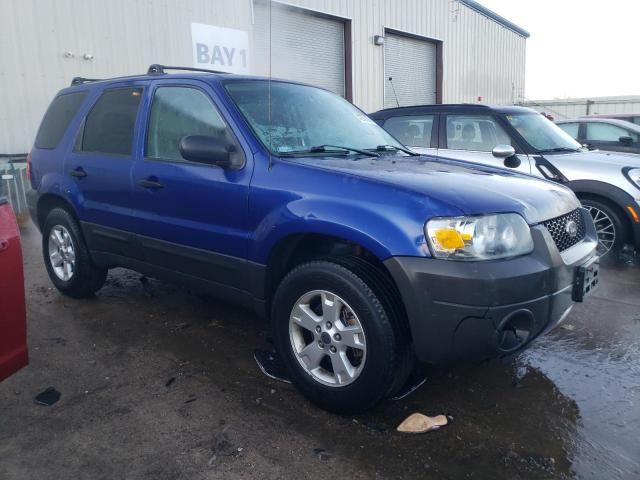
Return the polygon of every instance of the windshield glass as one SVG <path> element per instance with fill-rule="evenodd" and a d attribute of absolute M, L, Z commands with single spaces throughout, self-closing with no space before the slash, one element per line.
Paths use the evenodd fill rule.
<path fill-rule="evenodd" d="M 362 112 L 340 96 L 318 88 L 290 83 L 249 80 L 247 81 L 226 81 L 225 88 L 258 137 L 272 154 L 292 156 L 298 153 L 303 156 L 310 148 L 326 145 L 327 148 L 316 153 L 336 152 L 341 155 L 354 154 L 334 147 L 341 146 L 356 149 L 374 149 L 382 145 L 402 147 L 397 141 Z"/>
<path fill-rule="evenodd" d="M 525 114 L 507 114 L 505 116 L 509 123 L 517 130 L 527 143 L 539 152 L 568 151 L 575 151 L 580 149 L 581 145 L 572 138 L 565 132 L 541 114 L 533 113 L 527 113 Z"/>

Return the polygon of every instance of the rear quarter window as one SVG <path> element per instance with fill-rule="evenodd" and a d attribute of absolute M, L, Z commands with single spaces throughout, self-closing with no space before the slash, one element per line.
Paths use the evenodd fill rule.
<path fill-rule="evenodd" d="M 61 95 L 55 98 L 47 110 L 44 116 L 35 140 L 35 147 L 39 149 L 55 149 L 59 144 L 71 121 L 80 107 L 86 96 L 86 92 L 78 92 Z"/>

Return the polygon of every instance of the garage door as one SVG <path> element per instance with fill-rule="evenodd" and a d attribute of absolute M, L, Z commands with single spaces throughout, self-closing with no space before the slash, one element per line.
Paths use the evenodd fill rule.
<path fill-rule="evenodd" d="M 272 77 L 290 79 L 320 86 L 343 96 L 345 95 L 345 63 L 344 22 L 313 14 L 306 10 L 290 8 L 273 4 L 272 8 L 261 2 L 256 2 L 254 12 L 254 45 L 256 74 L 268 75 L 270 71 Z M 269 55 L 269 44 L 271 44 L 271 55 Z M 269 17 L 271 26 L 269 33 Z"/>
<path fill-rule="evenodd" d="M 436 104 L 436 43 L 386 32 L 385 38 L 385 87 L 384 91 L 385 107 L 407 106 L 411 105 Z"/>

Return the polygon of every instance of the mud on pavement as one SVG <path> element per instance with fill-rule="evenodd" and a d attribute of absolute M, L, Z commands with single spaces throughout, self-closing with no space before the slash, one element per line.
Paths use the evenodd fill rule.
<path fill-rule="evenodd" d="M 604 268 L 602 287 L 588 304 L 577 306 L 563 326 L 538 342 L 518 358 L 481 365 L 427 370 L 428 383 L 405 400 L 387 403 L 367 415 L 352 417 L 332 416 L 309 403 L 291 386 L 266 378 L 252 360 L 255 348 L 268 348 L 266 327 L 251 312 L 123 269 L 110 272 L 107 286 L 92 300 L 73 300 L 62 297 L 48 281 L 41 259 L 38 233 L 30 223 L 23 227 L 31 365 L 0 385 L 0 477 L 4 480 L 39 478 L 109 479 L 312 478 L 639 478 L 640 470 L 640 270 L 629 257 Z M 452 424 L 421 436 L 396 433 L 396 426 L 412 412 L 452 415 Z M 53 406 L 35 405 L 33 397 L 51 385 L 62 394 Z"/>

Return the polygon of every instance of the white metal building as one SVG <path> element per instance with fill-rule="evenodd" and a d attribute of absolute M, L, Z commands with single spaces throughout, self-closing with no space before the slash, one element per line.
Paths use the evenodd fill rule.
<path fill-rule="evenodd" d="M 563 119 L 571 119 L 589 115 L 606 114 L 636 114 L 640 116 L 640 95 L 632 95 L 630 96 L 616 96 L 602 97 L 580 98 L 572 98 L 545 100 L 528 101 L 523 103 L 523 105 L 551 115 L 558 120 Z"/>
<path fill-rule="evenodd" d="M 323 86 L 344 96 L 368 112 L 389 106 L 446 102 L 517 103 L 523 99 L 527 32 L 472 0 L 231 0 L 37 0 L 1 0 L 0 13 L 0 155 L 28 152 L 41 118 L 52 97 L 75 76 L 98 78 L 143 73 L 151 63 L 188 66 L 293 79 Z"/>

